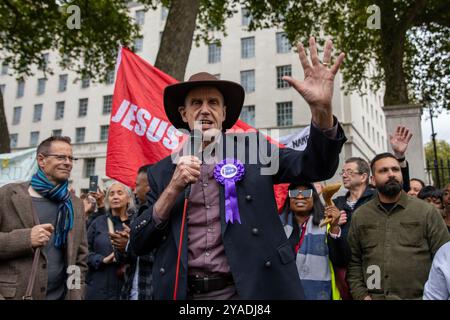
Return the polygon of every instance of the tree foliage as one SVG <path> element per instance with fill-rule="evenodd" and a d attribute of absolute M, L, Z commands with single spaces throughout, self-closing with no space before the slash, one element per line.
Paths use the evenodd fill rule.
<path fill-rule="evenodd" d="M 346 52 L 347 57 L 342 69 L 345 91 L 358 91 L 364 95 L 367 87 L 374 91 L 385 86 L 384 105 L 424 102 L 430 107 L 450 109 L 449 98 L 449 69 L 450 2 L 445 0 L 248 0 L 143 0 L 135 2 L 143 4 L 147 10 L 155 9 L 160 5 L 170 8 L 175 2 L 183 7 L 177 9 L 177 16 L 163 33 L 158 61 L 161 69 L 179 79 L 183 79 L 191 47 L 183 42 L 180 46 L 174 39 L 182 38 L 196 43 L 217 41 L 220 34 L 226 35 L 225 22 L 243 7 L 248 10 L 252 18 L 248 30 L 276 27 L 283 28 L 292 44 L 301 41 L 306 44 L 308 37 L 314 35 L 322 46 L 326 37 L 332 36 L 336 49 Z M 58 61 L 61 67 L 78 73 L 93 80 L 105 80 L 107 73 L 114 67 L 118 43 L 128 47 L 142 31 L 129 14 L 129 0 L 64 0 L 52 1 L 4 0 L 0 3 L 0 58 L 18 78 L 33 74 L 33 65 L 38 65 L 46 73 L 52 74 L 50 67 L 45 64 L 43 53 L 49 51 L 57 51 L 62 58 Z M 73 13 L 67 10 L 72 4 L 81 8 L 80 29 L 71 29 L 66 26 Z M 367 10 L 378 5 L 380 16 L 380 28 L 368 28 L 368 21 L 375 12 Z M 8 136 L 6 126 L 0 118 L 1 135 Z M 176 28 L 177 20 L 184 27 Z"/>
<path fill-rule="evenodd" d="M 436 143 L 438 165 L 440 168 L 440 177 L 441 187 L 449 183 L 450 183 L 450 144 L 444 140 L 437 140 Z M 425 154 L 427 163 L 427 167 L 431 168 L 432 172 L 433 181 L 436 182 L 436 175 L 434 169 L 434 150 L 432 140 L 425 145 Z"/>
<path fill-rule="evenodd" d="M 384 105 L 403 104 L 417 101 L 416 95 L 417 86 L 413 80 L 420 74 L 413 67 L 419 63 L 427 63 L 417 52 L 432 51 L 436 59 L 444 63 L 431 63 L 430 66 L 443 66 L 443 68 L 430 68 L 426 77 L 432 79 L 437 83 L 446 82 L 448 87 L 448 77 L 450 72 L 448 55 L 449 51 L 450 4 L 449 0 L 407 0 L 403 1 L 383 0 L 303 0 L 297 1 L 287 0 L 247 1 L 246 5 L 253 17 L 252 29 L 277 25 L 285 30 L 289 39 L 293 43 L 300 41 L 305 42 L 313 34 L 323 44 L 325 37 L 332 37 L 336 47 L 346 53 L 346 59 L 342 71 L 347 92 L 355 90 L 364 93 L 366 87 L 377 91 L 381 86 L 385 87 Z M 369 28 L 368 23 L 376 11 L 374 5 L 379 8 L 380 20 L 380 28 Z M 425 43 L 417 41 L 417 29 L 433 34 L 432 40 Z M 428 96 L 439 97 L 441 90 L 433 88 Z M 445 107 L 450 108 L 448 100 Z"/>
<path fill-rule="evenodd" d="M 427 27 L 423 26 L 414 28 L 409 31 L 408 38 L 411 44 L 410 63 L 405 64 L 407 67 L 407 73 L 410 74 L 411 81 L 409 84 L 410 92 L 412 92 L 412 100 L 416 102 L 422 102 L 426 108 L 433 108 L 436 114 L 446 109 L 450 110 L 450 28 L 443 28 L 433 23 Z"/>
<path fill-rule="evenodd" d="M 6 0 L 0 2 L 0 59 L 9 66 L 17 77 L 33 75 L 33 66 L 39 66 L 46 73 L 52 74 L 53 70 L 44 62 L 43 52 L 56 51 L 61 58 L 58 62 L 61 67 L 94 79 L 103 80 L 106 76 L 107 72 L 113 68 L 116 60 L 118 44 L 129 45 L 138 35 L 139 30 L 128 14 L 127 0 L 102 0 L 90 1 L 84 0 L 62 1 L 46 1 Z M 80 9 L 80 28 L 69 28 L 68 23 L 73 17 L 74 12 L 67 9 L 74 4 Z"/>

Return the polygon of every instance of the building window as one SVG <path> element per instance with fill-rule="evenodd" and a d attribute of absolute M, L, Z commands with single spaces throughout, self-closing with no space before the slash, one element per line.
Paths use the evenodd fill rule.
<path fill-rule="evenodd" d="M 60 129 L 56 129 L 52 131 L 52 136 L 54 136 L 58 137 L 62 136 L 62 130 Z"/>
<path fill-rule="evenodd" d="M 47 79 L 45 78 L 40 78 L 39 80 L 38 78 L 38 83 L 37 94 L 40 95 L 44 94 L 45 92 L 46 83 Z"/>
<path fill-rule="evenodd" d="M 375 140 L 375 134 L 374 127 L 372 127 L 372 138 L 374 142 Z"/>
<path fill-rule="evenodd" d="M 85 178 L 89 178 L 90 176 L 95 175 L 95 158 L 88 158 L 84 159 L 84 176 Z"/>
<path fill-rule="evenodd" d="M 134 52 L 142 52 L 143 48 L 143 39 L 141 36 L 140 38 L 136 38 L 134 41 Z"/>
<path fill-rule="evenodd" d="M 22 107 L 20 106 L 16 107 L 14 107 L 13 112 L 13 119 L 12 124 L 15 125 L 19 124 L 20 123 Z"/>
<path fill-rule="evenodd" d="M 167 19 L 168 13 L 168 8 L 164 7 L 163 5 L 161 8 L 161 21 L 165 21 Z"/>
<path fill-rule="evenodd" d="M 242 26 L 249 26 L 249 25 L 251 21 L 251 16 L 249 10 L 246 8 L 242 8 L 241 13 L 241 22 Z"/>
<path fill-rule="evenodd" d="M 217 63 L 221 61 L 221 48 L 218 43 L 213 43 L 208 45 L 208 63 Z"/>
<path fill-rule="evenodd" d="M 374 116 L 374 109 L 372 103 L 370 107 L 371 109 L 371 117 L 373 120 Z"/>
<path fill-rule="evenodd" d="M 42 117 L 42 113 L 43 105 L 41 104 L 36 104 L 35 106 L 34 104 L 33 121 L 33 122 L 37 122 L 41 121 Z"/>
<path fill-rule="evenodd" d="M 17 133 L 15 134 L 10 134 L 10 147 L 12 148 L 16 148 L 18 143 L 18 135 Z"/>
<path fill-rule="evenodd" d="M 65 102 L 63 101 L 58 101 L 60 102 L 56 102 L 56 106 L 55 119 L 56 120 L 62 119 L 64 116 L 64 110 Z"/>
<path fill-rule="evenodd" d="M 39 132 L 37 131 L 35 131 L 30 133 L 30 147 L 33 147 L 38 145 L 39 137 Z"/>
<path fill-rule="evenodd" d="M 100 128 L 100 141 L 107 141 L 108 137 L 108 135 L 109 125 L 102 125 Z"/>
<path fill-rule="evenodd" d="M 81 143 L 85 141 L 85 127 L 78 127 L 80 128 L 76 128 L 75 138 L 75 142 L 77 143 Z"/>
<path fill-rule="evenodd" d="M 363 115 L 362 120 L 363 128 L 363 132 L 365 135 L 366 129 L 365 118 Z"/>
<path fill-rule="evenodd" d="M 280 102 L 282 103 L 277 103 L 277 126 L 289 126 L 293 124 L 292 117 L 292 102 Z"/>
<path fill-rule="evenodd" d="M 240 116 L 240 119 L 249 125 L 253 127 L 255 126 L 255 107 L 254 105 L 250 105 L 248 106 L 243 106 Z"/>
<path fill-rule="evenodd" d="M 255 56 L 255 37 L 248 37 L 246 38 L 242 38 L 241 41 L 241 57 L 242 59 L 246 59 L 251 58 Z"/>
<path fill-rule="evenodd" d="M 276 39 L 277 53 L 287 53 L 291 51 L 291 45 L 289 41 L 284 32 L 279 32 L 277 33 L 276 34 Z"/>
<path fill-rule="evenodd" d="M 108 96 L 103 96 L 103 114 L 107 114 L 111 113 L 112 107 L 112 100 L 113 96 L 111 95 L 106 95 Z"/>
<path fill-rule="evenodd" d="M 246 71 L 241 71 L 240 76 L 241 80 L 241 84 L 246 92 L 248 93 L 256 91 L 255 90 L 255 71 L 253 70 L 248 70 Z"/>
<path fill-rule="evenodd" d="M 43 53 L 43 58 L 45 65 L 46 68 L 49 62 L 49 53 L 45 53 L 44 55 Z"/>
<path fill-rule="evenodd" d="M 115 78 L 115 70 L 112 70 L 108 71 L 108 72 L 106 76 L 106 83 L 107 85 L 114 84 Z"/>
<path fill-rule="evenodd" d="M 377 143 L 379 147 L 380 145 L 380 139 L 379 132 L 377 132 Z"/>
<path fill-rule="evenodd" d="M 70 59 L 68 54 L 67 53 L 63 53 L 62 57 L 61 58 L 61 63 L 63 63 L 65 65 L 70 64 Z"/>
<path fill-rule="evenodd" d="M 5 84 L 1 84 L 0 87 L 0 91 L 3 96 L 4 94 L 6 85 Z"/>
<path fill-rule="evenodd" d="M 81 80 L 81 88 L 88 88 L 90 85 L 90 78 L 88 77 L 83 77 Z"/>
<path fill-rule="evenodd" d="M 291 65 L 283 65 L 285 66 L 280 66 L 276 67 L 277 77 L 277 88 L 286 88 L 290 87 L 289 83 L 283 80 L 283 76 L 292 76 L 292 70 Z"/>
<path fill-rule="evenodd" d="M 66 74 L 62 75 L 59 75 L 59 79 L 58 92 L 62 92 L 66 91 L 67 87 L 68 75 Z"/>
<path fill-rule="evenodd" d="M 50 54 L 46 53 L 42 55 L 42 60 L 43 60 L 38 67 L 39 70 L 43 70 L 47 69 L 47 67 L 49 63 L 49 55 Z"/>
<path fill-rule="evenodd" d="M 17 98 L 23 97 L 24 93 L 25 81 L 23 80 L 18 80 L 17 83 L 18 87 L 17 88 Z"/>
<path fill-rule="evenodd" d="M 375 113 L 375 117 L 377 125 L 378 124 L 378 120 L 379 120 L 378 116 L 378 112 L 376 109 Z"/>
<path fill-rule="evenodd" d="M 2 63 L 1 70 L 1 75 L 6 75 L 8 72 L 8 65 L 6 63 Z"/>
<path fill-rule="evenodd" d="M 83 117 L 87 115 L 88 105 L 88 98 L 82 98 L 84 99 L 79 99 L 79 106 L 78 117 Z"/>
<path fill-rule="evenodd" d="M 137 10 L 135 13 L 135 21 L 137 25 L 144 25 L 145 19 L 145 10 Z"/>

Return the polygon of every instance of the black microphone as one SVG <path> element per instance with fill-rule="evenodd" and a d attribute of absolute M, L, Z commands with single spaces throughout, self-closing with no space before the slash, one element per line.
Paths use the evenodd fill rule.
<path fill-rule="evenodd" d="M 202 134 L 200 130 L 199 129 L 195 129 L 191 131 L 190 138 L 190 155 L 194 155 L 193 156 L 197 155 L 197 154 L 200 149 L 200 145 L 202 142 Z M 184 194 L 185 199 L 188 199 L 190 195 L 191 189 L 191 183 L 187 184 Z"/>

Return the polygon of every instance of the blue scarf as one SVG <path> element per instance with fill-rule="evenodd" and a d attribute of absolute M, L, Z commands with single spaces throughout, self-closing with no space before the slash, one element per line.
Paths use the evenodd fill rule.
<path fill-rule="evenodd" d="M 51 201 L 59 203 L 57 217 L 55 225 L 55 229 L 54 244 L 56 248 L 60 248 L 66 244 L 68 232 L 73 228 L 74 213 L 70 193 L 68 189 L 68 181 L 57 185 L 52 184 L 45 175 L 43 171 L 39 168 L 37 172 L 33 176 L 31 180 L 31 185 L 33 189 L 45 198 Z"/>

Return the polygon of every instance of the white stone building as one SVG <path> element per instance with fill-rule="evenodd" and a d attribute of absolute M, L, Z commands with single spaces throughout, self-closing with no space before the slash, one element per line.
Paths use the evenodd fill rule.
<path fill-rule="evenodd" d="M 23 83 L 17 82 L 15 77 L 9 75 L 5 66 L 0 73 L 0 87 L 3 91 L 6 115 L 13 149 L 29 148 L 54 133 L 70 136 L 74 143 L 74 155 L 80 159 L 75 164 L 72 175 L 73 185 L 77 192 L 88 187 L 89 175 L 98 175 L 106 182 L 105 170 L 106 144 L 112 97 L 114 86 L 112 72 L 109 84 L 96 84 L 83 81 L 74 73 L 60 69 L 56 63 L 60 57 L 51 51 L 47 58 L 55 73 L 46 80 L 42 72 L 36 69 L 34 76 L 26 78 Z M 291 73 L 295 77 L 302 79 L 303 75 L 298 56 L 285 40 L 281 31 L 275 29 L 247 32 L 247 20 L 242 11 L 227 21 L 228 38 L 220 37 L 223 46 L 209 45 L 193 46 L 186 72 L 186 78 L 199 71 L 206 71 L 217 75 L 222 79 L 240 82 L 247 91 L 241 119 L 260 129 L 279 128 L 281 137 L 307 126 L 310 120 L 309 107 L 296 91 L 280 79 L 282 75 Z M 385 117 L 382 108 L 382 92 L 372 93 L 362 97 L 356 94 L 346 95 L 340 90 L 342 78 L 338 73 L 333 101 L 334 113 L 343 125 L 348 140 L 341 155 L 341 164 L 344 159 L 356 155 L 370 160 L 376 153 L 387 150 L 387 139 Z M 167 11 L 162 9 L 144 12 L 141 6 L 130 5 L 130 13 L 142 27 L 143 38 L 136 40 L 137 53 L 151 63 L 155 61 Z M 330 180 L 340 180 L 339 174 Z"/>

